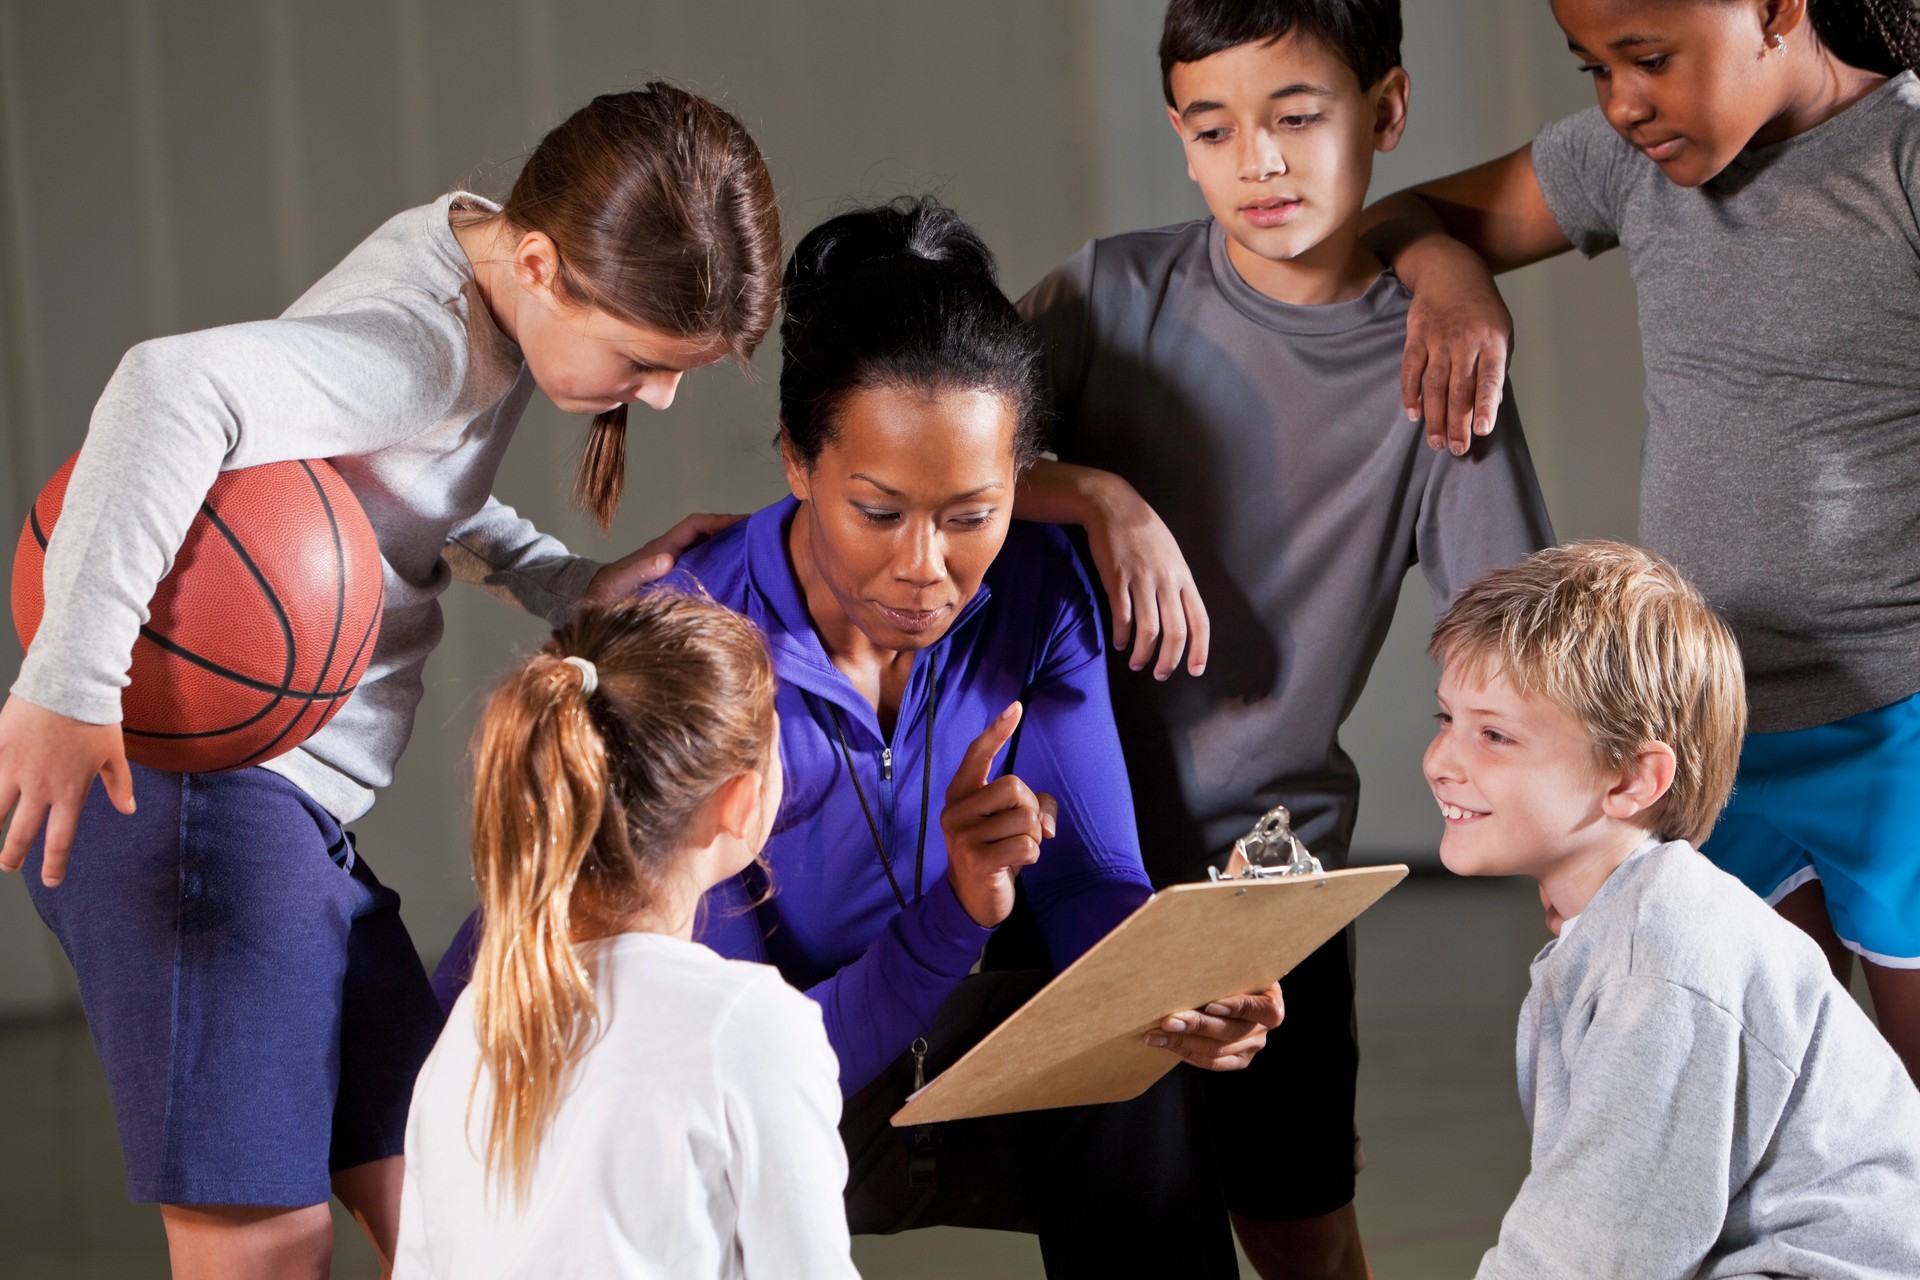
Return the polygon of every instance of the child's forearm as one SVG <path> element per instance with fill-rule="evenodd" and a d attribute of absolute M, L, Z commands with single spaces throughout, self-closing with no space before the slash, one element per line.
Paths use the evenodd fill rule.
<path fill-rule="evenodd" d="M 1433 180 L 1384 198 L 1362 212 L 1361 231 L 1366 244 L 1418 293 L 1417 277 L 1424 273 L 1462 267 L 1470 257 L 1472 271 L 1497 275 L 1562 253 L 1573 247 L 1551 211 L 1534 168 L 1530 145 L 1468 170 Z"/>
<path fill-rule="evenodd" d="M 1204 672 L 1211 636 L 1206 611 L 1190 570 L 1170 530 L 1133 486 L 1118 475 L 1092 468 L 1044 460 L 1031 467 L 1016 491 L 1013 514 L 1018 518 L 1038 522 L 1079 525 L 1085 529 L 1093 562 L 1109 601 L 1115 647 L 1133 644 L 1132 669 L 1141 670 L 1158 654 L 1154 677 L 1164 680 L 1172 674 L 1185 651 L 1192 675 Z"/>
<path fill-rule="evenodd" d="M 1383 198 L 1368 206 L 1361 215 L 1360 234 L 1364 243 L 1381 261 L 1391 267 L 1405 279 L 1405 274 L 1401 269 L 1401 258 L 1411 250 L 1417 267 L 1419 249 L 1435 239 L 1449 239 L 1448 229 L 1437 211 L 1414 190 L 1408 189 Z"/>
<path fill-rule="evenodd" d="M 1460 281 L 1487 280 L 1500 269 L 1473 246 L 1458 237 L 1455 229 L 1430 202 L 1415 190 L 1406 190 L 1380 200 L 1362 214 L 1362 237 L 1367 246 L 1416 294 L 1435 286 L 1460 287 Z"/>
<path fill-rule="evenodd" d="M 1116 474 L 1087 467 L 1042 458 L 1023 475 L 1016 490 L 1013 513 L 1016 518 L 1029 521 L 1090 527 L 1110 517 L 1119 509 L 1142 500 L 1132 486 Z"/>

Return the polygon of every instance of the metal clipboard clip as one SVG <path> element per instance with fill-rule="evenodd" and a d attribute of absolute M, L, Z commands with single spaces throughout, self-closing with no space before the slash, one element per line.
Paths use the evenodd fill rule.
<path fill-rule="evenodd" d="M 1285 806 L 1276 806 L 1258 821 L 1252 831 L 1235 842 L 1225 870 L 1208 867 L 1210 881 L 1243 880 L 1265 880 L 1324 874 L 1322 864 L 1306 848 L 1293 832 L 1289 812 Z"/>

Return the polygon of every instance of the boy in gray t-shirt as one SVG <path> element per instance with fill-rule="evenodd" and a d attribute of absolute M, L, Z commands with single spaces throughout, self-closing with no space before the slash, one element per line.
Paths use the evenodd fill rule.
<path fill-rule="evenodd" d="M 1710 830 L 1732 790 L 1746 716 L 1740 655 L 1729 629 L 1667 561 L 1620 543 L 1588 542 L 1542 552 L 1473 584 L 1437 624 L 1430 649 L 1441 665 L 1438 726 L 1423 767 L 1445 822 L 1441 859 L 1460 875 L 1526 875 L 1538 881 L 1553 939 L 1535 959 L 1519 1025 L 1517 1068 L 1532 1141 L 1531 1169 L 1477 1273 L 1484 1280 L 1571 1276 L 1908 1278 L 1920 1272 L 1920 1101 L 1897 1056 L 1828 969 L 1816 944 L 1692 847 Z"/>
<path fill-rule="evenodd" d="M 1375 152 L 1393 148 L 1404 128 L 1409 80 L 1399 65 L 1400 20 L 1396 0 L 1246 5 L 1214 0 L 1175 0 L 1160 50 L 1170 117 L 1212 218 L 1092 242 L 1036 286 L 1020 305 L 1047 342 L 1062 462 L 1117 472 L 1166 522 L 1185 554 L 1214 623 L 1204 676 L 1162 683 L 1116 669 L 1113 688 L 1149 870 L 1159 884 L 1195 880 L 1272 806 L 1285 803 L 1308 846 L 1338 864 L 1352 834 L 1359 779 L 1336 738 L 1386 634 L 1404 573 L 1419 562 L 1439 608 L 1478 576 L 1552 541 L 1519 424 L 1508 407 L 1501 429 L 1460 457 L 1430 453 L 1403 414 L 1398 384 L 1409 294 L 1358 241 L 1357 226 Z M 1352 1211 L 1356 1146 L 1351 1116 L 1356 1065 L 1349 938 L 1340 936 L 1286 978 L 1287 1018 L 1247 1071 L 1206 1077 L 1229 1204 L 1244 1247 L 1263 1274 L 1363 1275 L 1364 1263 Z M 1087 472 L 1068 466 L 1037 470 L 1034 489 L 1089 483 Z M 1305 1111 L 1271 1104 L 1304 1088 L 1320 1101 Z"/>

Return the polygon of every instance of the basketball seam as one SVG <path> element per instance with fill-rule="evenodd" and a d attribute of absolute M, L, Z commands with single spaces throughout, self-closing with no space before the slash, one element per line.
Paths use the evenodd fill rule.
<path fill-rule="evenodd" d="M 324 686 L 337 649 L 345 602 L 347 568 L 337 518 L 324 488 L 308 460 L 298 460 L 300 466 L 314 488 L 328 521 L 336 556 L 336 608 L 331 636 L 322 665 L 314 680 L 316 691 Z M 233 766 L 239 768 L 272 754 L 280 742 L 289 735 L 316 704 L 309 699 L 271 740 Z"/>

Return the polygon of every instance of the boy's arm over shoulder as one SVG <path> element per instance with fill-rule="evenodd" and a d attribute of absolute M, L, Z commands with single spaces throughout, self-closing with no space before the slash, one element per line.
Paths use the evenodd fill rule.
<path fill-rule="evenodd" d="M 1040 336 L 1052 417 L 1049 423 L 1050 445 L 1063 461 L 1040 460 L 1021 478 L 1014 513 L 1018 519 L 1082 526 L 1109 602 L 1114 647 L 1132 647 L 1130 665 L 1137 671 L 1152 662 L 1156 679 L 1171 677 L 1185 653 L 1191 674 L 1204 672 L 1210 649 L 1210 620 L 1184 555 L 1163 522 L 1126 479 L 1109 472 L 1072 464 L 1081 398 L 1096 339 L 1094 293 L 1100 241 L 1090 241 L 1040 281 L 1016 305 Z"/>
<path fill-rule="evenodd" d="M 1501 402 L 1492 434 L 1475 440 L 1468 454 L 1431 458 L 1416 528 L 1416 552 L 1437 612 L 1443 612 L 1463 590 L 1489 571 L 1511 565 L 1554 542 L 1554 534 L 1509 387 Z"/>
<path fill-rule="evenodd" d="M 1716 1244 L 1727 1220 L 1731 1190 L 1745 1183 L 1763 1152 L 1795 1085 L 1795 1076 L 1781 1061 L 1753 1043 L 1735 1017 L 1695 992 L 1662 978 L 1630 973 L 1601 986 L 1584 1018 L 1570 1011 L 1562 1037 L 1536 1047 L 1533 1166 L 1502 1223 L 1498 1244 L 1481 1261 L 1479 1280 L 1527 1280 L 1550 1275 L 1692 1276 Z"/>

